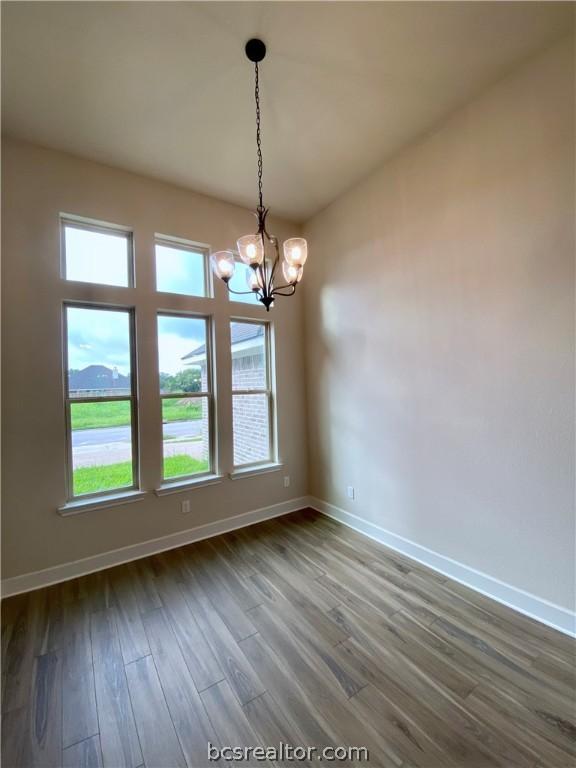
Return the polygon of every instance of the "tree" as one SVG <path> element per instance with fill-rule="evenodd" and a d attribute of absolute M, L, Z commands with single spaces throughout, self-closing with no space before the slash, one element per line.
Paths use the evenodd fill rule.
<path fill-rule="evenodd" d="M 201 391 L 201 373 L 199 369 L 193 368 L 188 368 L 175 374 L 160 373 L 160 386 L 162 392 L 197 392 Z"/>

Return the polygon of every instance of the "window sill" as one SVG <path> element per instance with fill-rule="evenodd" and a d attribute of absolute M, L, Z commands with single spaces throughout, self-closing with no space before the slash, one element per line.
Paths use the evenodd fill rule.
<path fill-rule="evenodd" d="M 94 510 L 108 508 L 136 502 L 143 500 L 147 493 L 139 490 L 133 490 L 116 494 L 85 499 L 79 499 L 69 502 L 58 508 L 58 513 L 63 517 L 75 515 Z"/>
<path fill-rule="evenodd" d="M 222 481 L 223 475 L 211 474 L 213 475 L 205 475 L 196 479 L 192 478 L 187 478 L 186 480 L 167 483 L 162 485 L 154 491 L 157 496 L 162 496 L 191 490 L 195 488 L 218 484 Z"/>
<path fill-rule="evenodd" d="M 279 471 L 283 467 L 282 463 L 273 462 L 256 466 L 251 466 L 236 469 L 229 474 L 230 479 L 235 480 L 256 476 L 262 474 Z"/>

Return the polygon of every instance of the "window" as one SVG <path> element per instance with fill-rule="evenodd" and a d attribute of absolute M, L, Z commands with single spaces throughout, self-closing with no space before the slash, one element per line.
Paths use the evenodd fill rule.
<path fill-rule="evenodd" d="M 229 283 L 229 287 L 233 290 L 243 292 L 249 290 L 248 281 L 248 276 L 253 273 L 253 269 L 237 258 L 234 273 Z M 245 303 L 257 306 L 262 306 L 253 292 L 244 294 L 236 294 L 228 293 L 229 300 Z"/>
<path fill-rule="evenodd" d="M 271 418 L 273 403 L 271 384 L 270 357 L 270 329 L 267 323 L 251 321 L 232 321 L 230 326 L 231 340 L 233 409 L 234 466 L 238 467 L 268 462 L 272 459 L 272 435 Z"/>
<path fill-rule="evenodd" d="M 186 315 L 160 314 L 158 318 L 158 343 L 163 432 L 163 479 L 169 481 L 211 472 L 213 463 L 211 431 L 213 403 L 212 391 L 211 349 L 207 318 Z"/>
<path fill-rule="evenodd" d="M 207 250 L 199 246 L 166 239 L 157 238 L 155 247 L 156 265 L 156 285 L 157 291 L 194 296 L 208 296 L 206 277 Z"/>
<path fill-rule="evenodd" d="M 69 497 L 95 495 L 138 486 L 135 378 L 133 373 L 134 327 L 132 310 L 112 309 L 81 305 L 65 305 L 66 369 L 65 387 L 69 462 L 68 483 Z"/>
<path fill-rule="evenodd" d="M 132 272 L 132 233 L 122 228 L 92 223 L 88 223 L 62 218 L 61 222 L 62 234 L 63 273 L 66 280 L 127 287 L 133 285 Z"/>

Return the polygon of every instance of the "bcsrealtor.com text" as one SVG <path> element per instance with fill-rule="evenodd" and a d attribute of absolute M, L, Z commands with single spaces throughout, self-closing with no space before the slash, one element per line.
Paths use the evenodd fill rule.
<path fill-rule="evenodd" d="M 367 747 L 347 746 L 327 746 L 323 747 L 309 746 L 295 746 L 281 742 L 276 746 L 230 746 L 218 747 L 208 742 L 208 760 L 213 761 L 242 762 L 251 760 L 262 761 L 292 761 L 296 762 L 313 760 L 330 762 L 369 761 L 369 755 Z"/>

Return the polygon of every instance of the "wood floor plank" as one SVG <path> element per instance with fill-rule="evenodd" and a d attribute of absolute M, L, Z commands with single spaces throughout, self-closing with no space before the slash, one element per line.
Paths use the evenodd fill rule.
<path fill-rule="evenodd" d="M 576 726 L 573 718 L 569 720 L 548 709 L 544 703 L 535 703 L 532 707 L 526 699 L 518 699 L 506 690 L 498 690 L 487 683 L 483 683 L 473 691 L 468 700 L 468 705 L 471 711 L 485 714 L 490 710 L 498 714 L 503 721 L 519 725 L 524 733 L 530 735 L 528 743 L 533 745 L 534 752 L 541 758 L 552 760 L 558 766 L 576 764 Z"/>
<path fill-rule="evenodd" d="M 55 652 L 36 657 L 34 667 L 34 673 L 30 709 L 30 728 L 29 733 L 30 747 L 29 751 L 30 767 L 59 768 L 62 754 L 62 701 L 61 697 L 62 685 L 62 666 L 61 657 Z"/>
<path fill-rule="evenodd" d="M 189 607 L 183 592 L 183 585 L 165 576 L 161 576 L 157 581 L 157 589 L 161 598 L 164 614 L 169 622 L 175 635 L 188 668 L 198 691 L 201 691 L 225 678 L 225 674 L 211 649 Z"/>
<path fill-rule="evenodd" d="M 28 732 L 29 724 L 29 708 L 27 705 L 16 709 L 12 709 L 2 714 L 2 725 L 1 732 L 2 736 L 1 751 L 1 765 L 5 768 L 23 768 L 30 765 Z"/>
<path fill-rule="evenodd" d="M 219 740 L 223 747 L 265 747 L 251 725 L 233 693 L 228 681 L 223 681 L 202 692 L 201 697 L 210 718 L 217 732 Z M 255 759 L 253 755 L 242 761 L 242 764 L 254 768 L 258 766 L 267 766 L 271 768 L 271 764 L 267 761 Z"/>
<path fill-rule="evenodd" d="M 307 696 L 306 692 L 299 684 L 288 665 L 258 634 L 241 642 L 241 646 L 265 685 L 267 690 L 276 700 L 281 702 L 282 710 L 289 723 L 293 738 L 300 744 L 310 746 L 331 746 L 335 744 L 334 737 L 320 720 Z"/>
<path fill-rule="evenodd" d="M 402 762 L 380 738 L 376 731 L 362 723 L 355 715 L 352 707 L 347 706 L 348 701 L 346 686 L 342 684 L 342 677 L 347 674 L 347 662 L 343 659 L 341 664 L 334 658 L 334 668 L 324 661 L 323 668 L 319 667 L 316 655 L 307 651 L 300 643 L 296 642 L 274 618 L 266 606 L 259 606 L 250 612 L 261 633 L 269 646 L 279 653 L 318 714 L 327 725 L 329 730 L 336 734 L 336 743 L 352 746 L 366 746 L 372 754 L 372 765 L 389 765 L 391 760 L 399 766 Z M 329 671 L 330 675 L 324 675 L 324 671 Z M 333 654 L 338 649 L 332 649 Z"/>
<path fill-rule="evenodd" d="M 241 640 L 255 633 L 255 629 L 228 584 L 219 571 L 219 565 L 210 548 L 201 541 L 198 546 L 188 550 L 185 565 L 189 573 L 212 604 L 236 641 Z M 248 594 L 248 590 L 243 590 L 243 596 Z"/>
<path fill-rule="evenodd" d="M 388 698 L 371 684 L 361 690 L 350 702 L 363 720 L 372 724 L 384 737 L 397 754 L 404 764 L 421 768 L 442 768 L 459 765 L 460 761 L 440 746 L 428 735 L 428 731 L 412 718 L 410 712 L 398 706 L 392 697 Z"/>
<path fill-rule="evenodd" d="M 212 724 L 207 715 L 175 636 L 163 610 L 157 609 L 144 615 L 144 624 L 168 708 L 185 757 L 188 768 L 202 768 L 209 766 L 207 751 L 207 742 L 217 744 L 218 740 Z"/>
<path fill-rule="evenodd" d="M 242 705 L 266 691 L 261 683 L 224 621 L 194 579 L 194 575 L 190 573 L 187 582 L 181 585 L 182 591 L 190 609 L 215 657 Z"/>
<path fill-rule="evenodd" d="M 297 734 L 291 729 L 290 725 L 270 693 L 266 692 L 244 705 L 243 710 L 254 731 L 258 736 L 262 744 L 274 747 L 278 747 L 281 742 L 294 746 L 300 746 Z"/>
<path fill-rule="evenodd" d="M 338 646 L 338 651 L 346 655 L 350 664 L 357 667 L 358 671 L 385 696 L 394 695 L 394 699 L 435 742 L 439 749 L 446 751 L 447 760 L 464 765 L 525 765 L 525 756 L 495 735 L 476 718 L 467 713 L 465 707 L 440 688 L 430 684 L 413 670 L 409 671 L 406 667 L 398 668 L 394 660 L 387 664 L 372 658 L 356 640 L 351 639 Z"/>
<path fill-rule="evenodd" d="M 38 610 L 35 648 L 34 655 L 43 655 L 60 649 L 64 640 L 63 629 L 63 615 L 62 588 L 59 583 L 42 590 L 36 592 L 42 599 Z"/>
<path fill-rule="evenodd" d="M 409 634 L 396 627 L 394 618 L 387 620 L 352 611 L 342 606 L 333 610 L 331 614 L 340 627 L 366 647 L 370 648 L 373 655 L 381 656 L 381 645 L 387 646 L 389 652 L 393 652 L 399 664 L 406 663 L 415 665 L 421 672 L 463 699 L 479 684 L 479 679 L 449 662 L 438 652 L 424 644 L 415 642 Z"/>
<path fill-rule="evenodd" d="M 261 603 L 261 597 L 254 589 L 250 580 L 242 576 L 242 571 L 236 572 L 228 559 L 217 545 L 210 540 L 203 542 L 205 545 L 205 551 L 210 552 L 213 558 L 213 572 L 217 573 L 221 583 L 226 587 L 242 610 L 246 611 L 253 607 L 255 607 Z"/>
<path fill-rule="evenodd" d="M 62 649 L 62 696 L 63 742 L 64 747 L 86 740 L 99 732 L 92 652 L 90 615 L 85 599 L 63 604 L 63 624 L 66 641 Z"/>
<path fill-rule="evenodd" d="M 300 747 L 353 746 L 368 748 L 371 768 L 572 768 L 576 763 L 576 642 L 469 589 L 313 511 L 303 511 L 2 601 L 2 765 L 11 768 L 54 766 L 93 768 L 210 768 L 207 746 L 276 746 L 279 741 Z M 363 763 L 351 759 L 338 764 L 356 768 Z"/>
<path fill-rule="evenodd" d="M 309 600 L 307 596 L 293 590 L 283 579 L 277 580 L 272 573 L 273 584 L 262 572 L 251 577 L 254 584 L 261 594 L 263 602 L 267 603 L 283 615 L 290 615 L 297 616 L 299 620 L 311 627 L 330 645 L 335 645 L 344 640 L 348 635 L 331 620 L 327 613 L 317 609 Z"/>
<path fill-rule="evenodd" d="M 139 609 L 143 613 L 163 606 L 157 591 L 155 579 L 153 571 L 148 564 L 148 560 L 137 560 L 127 565 L 132 579 L 132 585 L 137 601 Z"/>
<path fill-rule="evenodd" d="M 91 618 L 91 628 L 96 694 L 103 762 L 105 768 L 136 768 L 142 764 L 143 760 L 133 715 L 126 677 L 116 625 L 114 608 L 94 613 Z"/>
<path fill-rule="evenodd" d="M 186 763 L 164 696 L 152 656 L 146 656 L 126 665 L 126 672 L 135 721 L 145 764 L 149 766 L 170 766 L 170 768 L 186 768 Z"/>
<path fill-rule="evenodd" d="M 62 764 L 63 768 L 101 768 L 103 767 L 99 735 L 95 735 L 90 738 L 67 747 L 63 752 L 63 759 Z"/>
<path fill-rule="evenodd" d="M 110 579 L 115 598 L 117 609 L 116 614 L 118 631 L 124 664 L 127 664 L 149 654 L 150 652 L 142 621 L 137 598 L 133 586 L 129 570 L 125 565 L 114 569 Z"/>
<path fill-rule="evenodd" d="M 34 655 L 35 649 L 38 645 L 37 633 L 39 625 L 39 617 L 44 599 L 43 590 L 37 590 L 26 595 L 24 599 L 15 603 L 12 619 L 12 628 L 6 649 L 6 662 L 3 672 L 4 677 L 2 709 L 3 713 L 7 712 L 13 709 L 19 709 L 28 705 L 34 667 Z"/>

